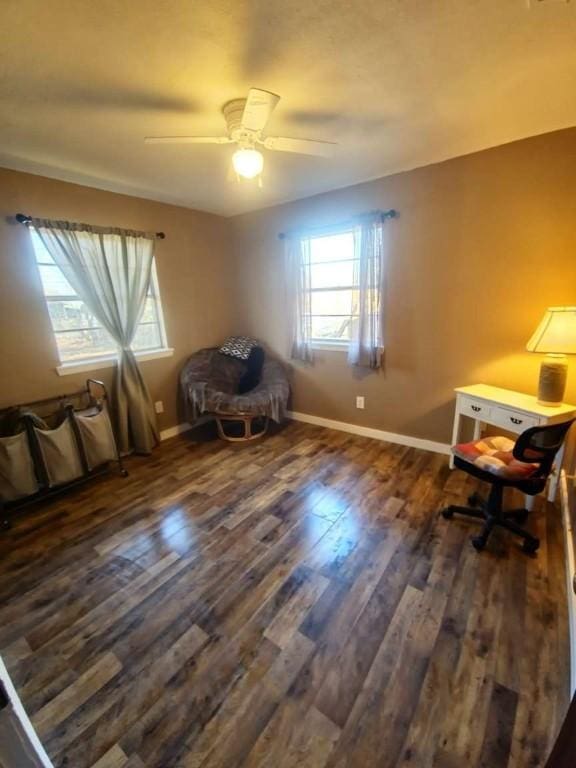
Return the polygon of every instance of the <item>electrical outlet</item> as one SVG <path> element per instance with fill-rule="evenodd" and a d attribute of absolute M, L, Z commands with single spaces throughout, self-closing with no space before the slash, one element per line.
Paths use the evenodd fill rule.
<path fill-rule="evenodd" d="M 365 407 L 365 400 L 364 396 L 357 396 L 356 399 L 356 405 L 357 409 L 364 409 Z"/>
<path fill-rule="evenodd" d="M 160 414 L 164 412 L 164 408 L 163 401 L 156 401 L 154 404 L 156 414 Z"/>

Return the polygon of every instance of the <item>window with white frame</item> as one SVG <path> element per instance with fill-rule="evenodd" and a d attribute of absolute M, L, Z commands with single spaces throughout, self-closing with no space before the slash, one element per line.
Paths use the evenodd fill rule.
<path fill-rule="evenodd" d="M 114 356 L 117 351 L 117 345 L 86 305 L 78 296 L 50 255 L 36 232 L 30 229 L 34 250 L 53 331 L 61 363 L 80 363 Z M 150 285 L 144 310 L 137 329 L 132 347 L 135 352 L 152 352 L 166 347 L 165 331 L 155 263 L 153 261 Z"/>
<path fill-rule="evenodd" d="M 355 256 L 353 229 L 349 230 L 310 238 L 310 282 L 311 334 L 313 343 L 345 344 L 350 341 L 353 326 L 358 320 L 358 260 Z"/>

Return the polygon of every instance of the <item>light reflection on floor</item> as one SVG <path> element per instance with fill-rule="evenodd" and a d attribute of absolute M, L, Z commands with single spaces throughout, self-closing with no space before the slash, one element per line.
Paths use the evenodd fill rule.
<path fill-rule="evenodd" d="M 163 543 L 168 544 L 176 551 L 190 550 L 197 542 L 200 535 L 201 535 L 199 530 L 192 520 L 188 511 L 180 507 L 172 507 L 160 523 L 160 533 Z"/>

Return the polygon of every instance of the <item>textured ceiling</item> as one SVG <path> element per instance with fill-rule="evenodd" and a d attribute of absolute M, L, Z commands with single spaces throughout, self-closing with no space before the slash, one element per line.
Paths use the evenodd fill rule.
<path fill-rule="evenodd" d="M 522 0 L 238 0 L 3 0 L 0 36 L 0 165 L 228 215 L 263 207 L 576 124 L 576 1 Z M 271 90 L 283 96 L 269 127 L 269 133 L 339 142 L 336 158 L 329 160 L 266 151 L 264 186 L 229 181 L 231 146 L 146 146 L 144 135 L 221 134 L 225 126 L 219 109 L 227 100 L 244 96 L 250 86 Z"/>

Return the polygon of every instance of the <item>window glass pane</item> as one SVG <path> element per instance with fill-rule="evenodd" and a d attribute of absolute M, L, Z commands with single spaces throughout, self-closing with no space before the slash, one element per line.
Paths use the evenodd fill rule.
<path fill-rule="evenodd" d="M 354 266 L 356 262 L 348 260 L 345 261 L 315 264 L 311 266 L 311 285 L 313 289 L 316 288 L 344 287 L 353 285 L 354 279 Z"/>
<path fill-rule="evenodd" d="M 347 315 L 352 314 L 352 299 L 353 291 L 349 290 L 340 290 L 336 291 L 328 291 L 312 292 L 311 299 L 311 311 L 313 315 L 327 315 L 331 314 L 340 315 Z"/>
<path fill-rule="evenodd" d="M 57 265 L 52 266 L 38 265 L 45 296 L 75 296 L 76 293 L 65 278 L 60 269 Z"/>
<path fill-rule="evenodd" d="M 354 237 L 352 231 L 332 235 L 319 237 L 315 237 L 310 240 L 310 250 L 312 263 L 350 259 L 354 257 Z"/>
<path fill-rule="evenodd" d="M 34 230 L 30 230 L 37 263 L 54 264 L 54 260 L 44 245 L 41 239 L 38 235 Z"/>
<path fill-rule="evenodd" d="M 146 325 L 140 324 L 136 332 L 132 346 L 134 350 L 156 349 L 161 347 L 161 341 L 159 328 L 157 324 L 152 324 Z"/>
<path fill-rule="evenodd" d="M 63 332 L 56 332 L 55 335 L 61 360 L 66 360 L 89 359 L 100 355 L 109 354 L 113 354 L 117 351 L 116 346 L 107 332 L 103 329 L 96 329 L 92 330 Z"/>
<path fill-rule="evenodd" d="M 72 329 L 100 327 L 100 324 L 82 301 L 78 300 L 49 300 L 47 303 L 53 329 L 56 331 Z"/>
<path fill-rule="evenodd" d="M 146 300 L 145 305 L 142 316 L 140 320 L 141 323 L 148 322 L 157 322 L 157 317 L 156 306 L 155 301 L 153 297 L 149 296 Z"/>
<path fill-rule="evenodd" d="M 117 350 L 116 344 L 84 303 L 80 300 L 60 269 L 54 262 L 37 234 L 31 230 L 31 235 L 52 327 L 62 362 L 89 359 L 105 355 L 115 354 Z M 155 265 L 153 265 L 153 277 L 141 320 L 133 344 L 135 350 L 157 349 L 162 347 L 163 342 L 160 324 L 160 302 L 155 274 Z"/>
<path fill-rule="evenodd" d="M 312 337 L 316 339 L 335 339 L 347 341 L 350 340 L 350 328 L 352 320 L 349 316 L 329 316 L 317 315 L 312 317 Z"/>

